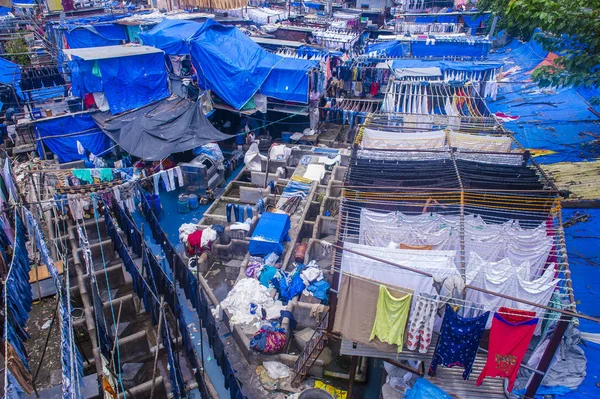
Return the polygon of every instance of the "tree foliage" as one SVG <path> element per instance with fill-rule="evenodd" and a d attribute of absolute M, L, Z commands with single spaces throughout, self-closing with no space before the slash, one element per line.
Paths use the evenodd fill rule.
<path fill-rule="evenodd" d="M 27 53 L 29 50 L 26 41 L 22 38 L 18 38 L 7 41 L 5 45 L 5 50 L 6 54 L 15 54 L 6 58 L 8 58 L 11 61 L 20 65 L 26 66 L 30 64 L 30 59 Z"/>
<path fill-rule="evenodd" d="M 569 86 L 600 87 L 600 0 L 481 0 L 478 4 L 480 9 L 492 11 L 501 17 L 501 27 L 505 28 L 509 34 L 523 40 L 528 40 L 532 37 L 541 43 L 546 50 L 557 54 L 559 57 L 554 60 L 554 65 L 537 67 L 531 77 L 543 87 L 552 86 Z M 537 27 L 542 33 L 533 35 Z"/>

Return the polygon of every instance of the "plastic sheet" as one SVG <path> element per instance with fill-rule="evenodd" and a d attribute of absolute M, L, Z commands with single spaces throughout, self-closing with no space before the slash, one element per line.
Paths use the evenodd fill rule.
<path fill-rule="evenodd" d="M 270 53 L 266 51 L 235 27 L 225 26 L 209 19 L 190 41 L 192 60 L 198 74 L 198 82 L 203 88 L 212 90 L 228 104 L 239 110 L 247 103 L 262 85 L 273 68 L 282 61 L 282 57 Z"/>
<path fill-rule="evenodd" d="M 37 150 L 39 155 L 43 157 L 42 143 L 56 155 L 61 163 L 73 161 L 86 157 L 79 154 L 77 150 L 77 140 L 88 151 L 98 156 L 104 153 L 110 146 L 110 138 L 102 132 L 89 114 L 79 114 L 77 115 L 69 115 L 59 118 L 47 120 L 35 123 L 35 130 L 37 138 L 41 139 L 37 144 Z"/>

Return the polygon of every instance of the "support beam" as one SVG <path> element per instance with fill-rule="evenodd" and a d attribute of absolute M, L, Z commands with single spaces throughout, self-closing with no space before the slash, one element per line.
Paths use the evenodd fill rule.
<path fill-rule="evenodd" d="M 533 399 L 547 371 L 567 328 L 571 321 L 571 317 L 563 315 L 562 314 L 559 320 L 537 368 L 540 373 L 535 373 L 530 379 L 525 393 L 524 398 L 529 399 Z"/>

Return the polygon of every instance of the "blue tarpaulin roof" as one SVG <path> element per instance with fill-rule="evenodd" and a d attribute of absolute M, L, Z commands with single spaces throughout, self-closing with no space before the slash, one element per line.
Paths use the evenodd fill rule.
<path fill-rule="evenodd" d="M 444 71 L 450 70 L 459 71 L 485 71 L 499 68 L 503 66 L 503 62 L 487 62 L 483 61 L 479 62 L 475 61 L 448 61 L 430 60 L 408 59 L 404 59 L 400 60 L 394 60 L 392 63 L 392 68 L 396 69 L 403 68 L 424 68 L 437 67 Z"/>
<path fill-rule="evenodd" d="M 139 34 L 140 38 L 144 44 L 158 48 L 162 50 L 167 54 L 172 55 L 181 55 L 190 53 L 188 41 L 191 37 L 199 31 L 203 24 L 193 21 L 165 19 L 150 30 Z"/>
<path fill-rule="evenodd" d="M 366 53 L 368 54 L 373 52 L 377 52 L 379 54 L 383 54 L 388 57 L 410 57 L 410 43 L 405 41 L 392 40 L 390 41 L 386 41 L 379 43 L 368 45 L 366 49 Z"/>
<path fill-rule="evenodd" d="M 284 101 L 303 103 L 308 103 L 309 87 L 309 70 L 318 66 L 318 61 L 314 61 L 292 58 L 284 58 L 281 63 L 277 64 L 268 76 L 261 88 L 262 94 Z"/>
<path fill-rule="evenodd" d="M 486 21 L 490 18 L 490 14 L 487 14 L 483 15 L 479 15 L 481 16 L 473 15 L 463 15 L 463 18 L 466 26 L 470 28 L 476 28 L 480 27 L 482 23 Z"/>
<path fill-rule="evenodd" d="M 290 219 L 288 214 L 280 213 L 263 213 L 260 218 L 255 229 L 250 241 L 248 249 L 249 253 L 253 256 L 265 256 L 273 252 L 280 256 L 283 252 L 283 242 L 288 240 L 288 231 L 290 227 Z"/>
<path fill-rule="evenodd" d="M 105 24 L 83 25 L 77 25 L 69 24 L 65 25 L 64 35 L 70 48 L 74 49 L 118 45 L 127 40 L 127 32 L 125 26 L 111 23 L 103 23 Z"/>
<path fill-rule="evenodd" d="M 85 149 L 94 154 L 100 156 L 110 147 L 110 138 L 100 130 L 92 118 L 89 114 L 77 114 L 36 122 L 34 123 L 36 136 L 39 139 L 37 149 L 38 153 L 42 158 L 43 154 L 41 146 L 41 142 L 56 155 L 61 163 L 84 159 L 85 155 L 80 155 L 77 150 L 77 141 L 79 141 Z"/>
<path fill-rule="evenodd" d="M 417 57 L 456 57 L 479 58 L 486 58 L 491 48 L 491 42 L 486 40 L 477 40 L 473 41 L 464 39 L 458 40 L 442 40 L 438 39 L 433 43 L 429 43 L 425 40 L 412 40 L 411 47 L 412 56 Z"/>
<path fill-rule="evenodd" d="M 212 20 L 208 20 L 190 41 L 192 61 L 198 73 L 198 84 L 204 88 L 212 90 L 227 103 L 237 109 L 241 109 L 252 97 L 262 85 L 273 68 L 282 61 L 282 57 L 269 53 L 236 28 L 229 26 L 224 26 Z"/>
<path fill-rule="evenodd" d="M 21 69 L 19 65 L 0 57 L 0 83 L 2 83 L 14 87 L 17 94 L 23 100 L 23 94 L 20 87 Z"/>
<path fill-rule="evenodd" d="M 145 46 L 130 48 L 122 46 L 119 47 L 102 47 L 73 51 L 73 60 L 68 63 L 71 70 L 73 95 L 81 97 L 88 93 L 99 92 L 104 92 L 112 113 L 116 114 L 145 106 L 169 96 L 166 67 L 163 53 L 150 47 Z M 89 59 L 82 59 L 76 54 L 89 56 Z M 98 57 L 90 56 L 93 52 Z M 144 52 L 144 48 L 152 50 Z M 121 52 L 123 56 L 116 56 Z"/>

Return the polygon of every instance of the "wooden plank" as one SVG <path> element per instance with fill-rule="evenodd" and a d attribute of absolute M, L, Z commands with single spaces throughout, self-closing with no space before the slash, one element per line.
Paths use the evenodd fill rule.
<path fill-rule="evenodd" d="M 38 275 L 40 281 L 47 279 L 51 277 L 46 265 L 38 265 Z M 32 285 L 37 281 L 36 276 L 36 271 L 33 265 L 29 273 L 29 281 Z M 55 261 L 54 263 L 58 271 L 59 275 L 63 273 L 63 261 Z"/>

